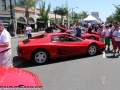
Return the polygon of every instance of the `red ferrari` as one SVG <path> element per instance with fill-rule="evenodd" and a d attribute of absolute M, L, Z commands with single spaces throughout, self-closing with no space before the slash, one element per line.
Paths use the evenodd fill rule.
<path fill-rule="evenodd" d="M 46 62 L 46 61 L 51 59 L 52 58 L 56 58 L 68 56 L 80 54 L 89 54 L 91 56 L 95 55 L 98 51 L 101 51 L 105 49 L 105 44 L 102 42 L 94 40 L 78 38 L 72 35 L 65 33 L 53 32 L 55 33 L 48 33 L 37 36 L 29 39 L 23 40 L 18 41 L 18 43 L 17 52 L 19 56 L 25 59 L 30 60 L 37 64 L 42 64 Z"/>
<path fill-rule="evenodd" d="M 98 40 L 99 42 L 99 34 L 96 32 L 92 31 L 91 35 L 90 33 L 88 33 L 82 32 L 81 38 L 91 39 L 94 40 Z M 54 23 L 55 26 L 61 30 L 61 32 L 64 32 L 69 34 L 76 35 L 76 34 L 75 30 L 69 30 L 64 28 L 59 25 Z"/>
<path fill-rule="evenodd" d="M 28 90 L 32 88 L 33 88 L 32 90 L 36 88 L 38 88 L 38 90 L 43 90 L 42 85 L 40 81 L 37 76 L 36 74 L 35 76 L 35 74 L 25 70 L 11 67 L 4 66 L 0 66 L 0 86 L 1 90 L 5 90 L 3 89 L 7 90 L 8 87 L 8 90 L 11 88 L 11 90 L 15 89 L 16 87 L 16 90 L 19 88 L 24 88 L 22 89 L 27 88 L 24 90 Z"/>

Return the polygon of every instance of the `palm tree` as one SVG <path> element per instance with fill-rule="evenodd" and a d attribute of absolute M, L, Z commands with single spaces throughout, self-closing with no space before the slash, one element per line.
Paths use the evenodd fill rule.
<path fill-rule="evenodd" d="M 86 18 L 88 15 L 88 11 L 83 11 L 80 13 L 80 17 L 82 17 L 82 19 Z"/>
<path fill-rule="evenodd" d="M 64 16 L 68 14 L 68 8 L 66 6 L 62 5 L 61 7 L 57 6 L 57 14 L 60 15 L 61 15 L 61 20 L 63 24 L 63 22 Z"/>
<path fill-rule="evenodd" d="M 27 22 L 28 25 L 29 23 L 29 9 L 33 7 L 36 8 L 36 4 L 40 2 L 42 0 L 20 0 L 16 2 L 14 6 L 24 7 L 25 9 L 25 14 Z"/>

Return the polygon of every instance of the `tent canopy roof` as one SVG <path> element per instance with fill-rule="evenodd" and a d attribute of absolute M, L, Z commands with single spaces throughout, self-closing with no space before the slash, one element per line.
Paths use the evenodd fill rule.
<path fill-rule="evenodd" d="M 89 21 L 87 20 L 91 21 L 95 20 L 98 21 L 96 18 L 90 15 L 89 16 L 82 20 L 87 21 Z"/>

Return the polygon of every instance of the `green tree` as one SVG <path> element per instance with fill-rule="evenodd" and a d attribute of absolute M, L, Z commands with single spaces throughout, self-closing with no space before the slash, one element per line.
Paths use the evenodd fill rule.
<path fill-rule="evenodd" d="M 75 14 L 74 21 L 76 22 L 80 22 L 80 14 L 76 13 Z"/>
<path fill-rule="evenodd" d="M 80 14 L 80 18 L 84 19 L 85 18 L 89 15 L 88 12 L 89 11 L 82 11 Z"/>
<path fill-rule="evenodd" d="M 107 16 L 106 22 L 113 22 L 114 20 L 114 14 L 110 15 L 108 18 Z"/>
<path fill-rule="evenodd" d="M 46 9 L 45 5 L 46 7 L 45 1 L 42 1 L 41 5 L 40 3 L 40 7 L 39 11 L 40 9 L 40 14 L 41 18 L 45 23 L 46 26 L 49 19 L 49 15 L 47 14 L 50 12 L 51 4 L 49 2 L 48 7 L 46 11 L 45 7 Z"/>
<path fill-rule="evenodd" d="M 113 4 L 115 7 L 116 8 L 114 16 L 115 21 L 116 21 L 120 22 L 120 7 L 116 5 Z"/>
<path fill-rule="evenodd" d="M 61 15 L 61 20 L 63 24 L 64 15 L 65 17 L 68 13 L 68 7 L 63 5 L 63 3 L 61 7 L 59 6 L 57 6 L 57 14 L 60 15 Z"/>
<path fill-rule="evenodd" d="M 29 23 L 29 9 L 33 7 L 36 8 L 36 4 L 42 1 L 40 0 L 19 0 L 15 3 L 16 4 L 12 6 L 16 7 L 14 6 L 24 7 L 25 9 L 25 14 L 27 22 L 28 25 Z"/>

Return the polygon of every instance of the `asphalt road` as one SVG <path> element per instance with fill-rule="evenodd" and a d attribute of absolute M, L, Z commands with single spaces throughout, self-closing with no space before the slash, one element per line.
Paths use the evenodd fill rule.
<path fill-rule="evenodd" d="M 17 41 L 24 38 L 14 38 L 16 39 L 12 39 L 12 50 L 13 60 L 12 62 L 14 67 L 21 68 L 28 70 L 36 74 L 40 79 L 43 85 L 44 89 L 45 90 L 120 90 L 120 58 L 107 58 L 107 56 L 111 56 L 112 54 L 113 53 L 102 54 L 102 53 L 92 57 L 89 57 L 85 55 L 80 56 L 76 56 L 67 58 L 55 59 L 48 62 L 47 64 L 43 65 L 36 66 L 30 62 L 29 62 L 18 57 L 16 51 Z"/>

